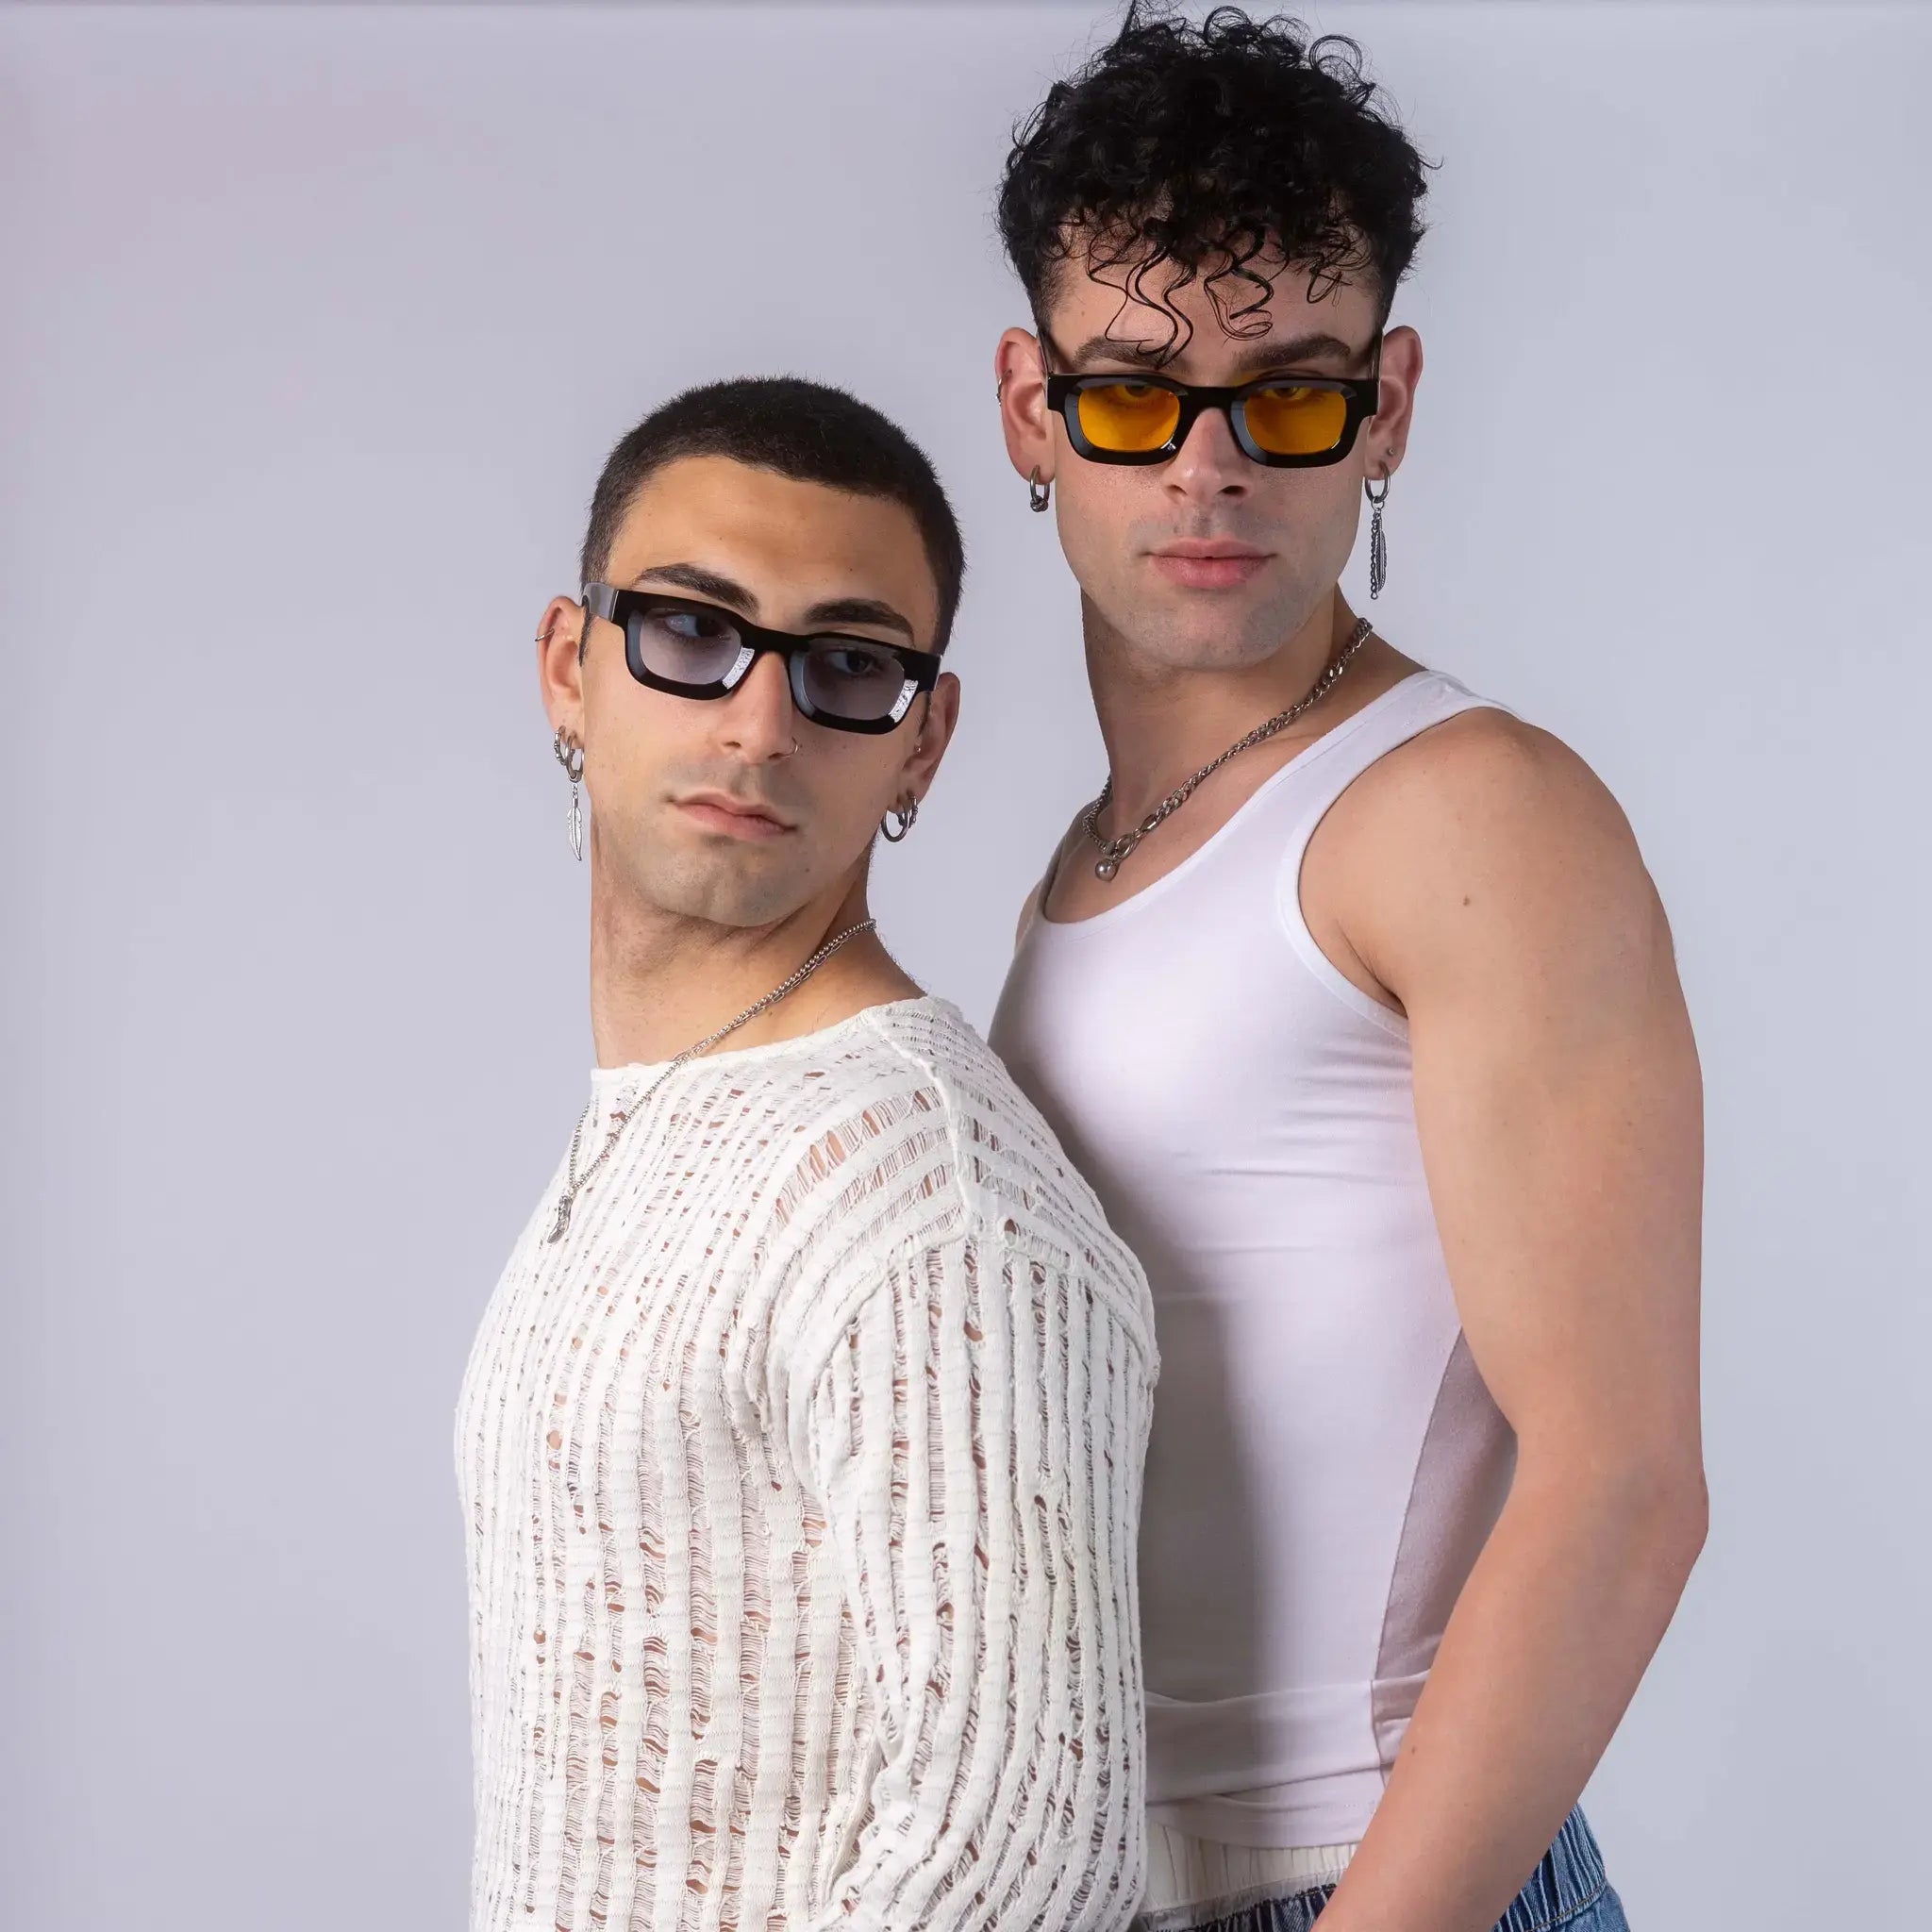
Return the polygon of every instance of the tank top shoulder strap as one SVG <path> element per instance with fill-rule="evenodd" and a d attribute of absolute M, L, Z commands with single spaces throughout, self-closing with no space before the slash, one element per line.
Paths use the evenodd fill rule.
<path fill-rule="evenodd" d="M 1299 778 L 1281 799 L 1288 830 L 1279 844 L 1274 896 L 1278 925 L 1311 974 L 1343 1005 L 1382 1031 L 1406 1040 L 1407 1021 L 1357 987 L 1324 954 L 1307 926 L 1299 902 L 1302 859 L 1318 824 L 1349 786 L 1381 757 L 1432 725 L 1471 708 L 1491 708 L 1514 715 L 1506 705 L 1478 694 L 1449 674 L 1424 668 L 1390 689 L 1284 770 L 1283 776 Z"/>
<path fill-rule="evenodd" d="M 1507 710 L 1500 702 L 1477 694 L 1448 673 L 1424 668 L 1407 676 L 1321 739 L 1269 780 L 1264 790 L 1278 793 L 1277 810 L 1288 813 L 1293 826 L 1291 843 L 1296 858 L 1323 815 L 1353 780 L 1384 754 L 1425 728 L 1465 709 L 1485 707 Z M 1044 870 L 1032 891 L 1036 912 L 1053 888 L 1065 841 L 1065 834 L 1049 853 Z"/>
<path fill-rule="evenodd" d="M 1039 917 L 1039 908 L 1042 907 L 1051 891 L 1059 867 L 1065 838 L 1064 833 L 1049 853 L 1044 870 L 1033 890 L 1032 903 L 1035 909 L 1034 916 Z"/>
<path fill-rule="evenodd" d="M 1486 708 L 1508 711 L 1500 702 L 1476 693 L 1450 674 L 1424 668 L 1409 675 L 1309 747 L 1308 751 L 1283 770 L 1283 807 L 1301 843 L 1349 785 L 1380 758 L 1426 728 L 1468 709 Z"/>

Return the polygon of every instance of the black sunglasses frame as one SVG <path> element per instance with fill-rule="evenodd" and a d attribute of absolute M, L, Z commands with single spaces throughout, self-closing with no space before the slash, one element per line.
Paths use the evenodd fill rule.
<path fill-rule="evenodd" d="M 1086 460 L 1110 464 L 1149 465 L 1171 460 L 1179 451 L 1203 410 L 1216 408 L 1225 414 L 1237 444 L 1248 458 L 1266 467 L 1295 468 L 1330 466 L 1346 458 L 1364 423 L 1375 414 L 1379 400 L 1379 372 L 1383 336 L 1377 332 L 1371 374 L 1363 378 L 1313 375 L 1273 375 L 1232 387 L 1190 385 L 1155 374 L 1136 371 L 1084 374 L 1048 373 L 1045 383 L 1047 406 L 1061 416 L 1074 450 Z M 1164 390 L 1179 397 L 1179 411 L 1175 427 L 1165 443 L 1145 451 L 1119 451 L 1092 443 L 1080 425 L 1077 398 L 1084 390 L 1118 385 L 1124 381 Z M 1247 431 L 1245 403 L 1254 393 L 1285 387 L 1301 387 L 1341 393 L 1345 399 L 1344 422 L 1337 442 L 1325 451 L 1279 455 L 1263 449 Z"/>
<path fill-rule="evenodd" d="M 878 736 L 896 729 L 909 710 L 916 694 L 933 690 L 943 662 L 940 655 L 880 640 L 842 632 L 794 633 L 755 625 L 731 608 L 704 600 L 589 582 L 582 587 L 582 603 L 591 615 L 617 624 L 624 631 L 626 667 L 639 683 L 666 693 L 703 701 L 724 698 L 740 687 L 761 654 L 772 651 L 785 659 L 789 688 L 800 715 L 826 728 Z M 805 659 L 813 648 L 831 645 L 862 647 L 892 656 L 906 675 L 892 711 L 878 719 L 852 719 L 821 710 L 812 704 L 805 684 Z M 722 679 L 697 684 L 668 678 L 644 663 L 635 618 L 664 609 L 687 611 L 725 621 L 741 639 L 740 658 Z"/>

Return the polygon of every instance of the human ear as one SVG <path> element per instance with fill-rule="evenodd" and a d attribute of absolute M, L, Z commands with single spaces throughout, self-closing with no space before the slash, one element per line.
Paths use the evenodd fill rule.
<path fill-rule="evenodd" d="M 1056 453 L 1051 416 L 1046 405 L 1044 360 L 1039 339 L 1022 328 L 1009 328 L 1001 336 L 994 358 L 995 391 L 1008 454 L 1017 474 L 1049 485 L 1053 479 Z"/>

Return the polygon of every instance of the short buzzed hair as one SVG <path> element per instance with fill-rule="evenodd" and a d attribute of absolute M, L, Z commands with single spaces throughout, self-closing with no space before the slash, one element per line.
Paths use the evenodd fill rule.
<path fill-rule="evenodd" d="M 898 503 L 909 510 L 919 527 L 938 591 L 938 621 L 933 649 L 945 649 L 959 601 L 964 569 L 963 542 L 957 519 L 931 462 L 916 443 L 881 412 L 837 387 L 792 376 L 735 378 L 689 389 L 661 405 L 621 440 L 608 458 L 594 491 L 579 563 L 581 582 L 601 581 L 617 531 L 641 486 L 658 470 L 682 457 L 717 456 L 786 476 Z"/>

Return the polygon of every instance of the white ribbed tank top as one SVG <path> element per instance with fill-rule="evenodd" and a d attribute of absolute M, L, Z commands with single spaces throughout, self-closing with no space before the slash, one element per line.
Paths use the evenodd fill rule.
<path fill-rule="evenodd" d="M 1315 826 L 1355 776 L 1417 732 L 1486 700 L 1445 673 L 1420 670 L 1387 691 L 1272 774 L 1217 834 L 1171 872 L 1108 911 L 1073 924 L 1033 919 L 1013 962 L 989 1037 L 1147 1268 L 1164 1368 L 1148 1456 L 1141 1545 L 1150 1815 L 1158 1824 L 1228 1845 L 1341 1845 L 1359 1839 L 1376 1805 L 1453 1604 L 1507 1491 L 1514 1443 L 1464 1344 L 1421 1163 L 1406 1021 L 1355 987 L 1320 951 L 1299 910 L 1300 862 Z"/>

